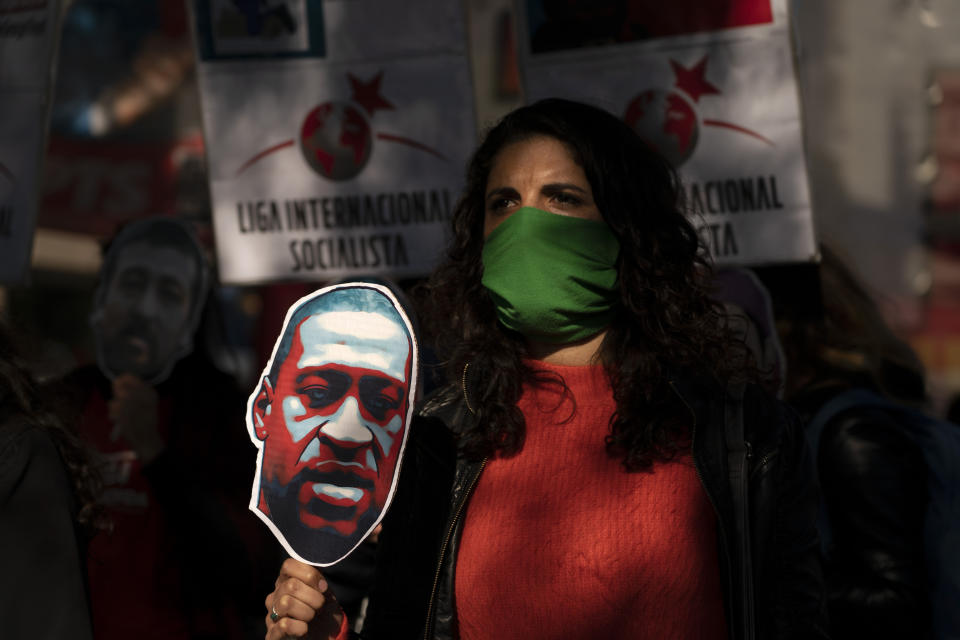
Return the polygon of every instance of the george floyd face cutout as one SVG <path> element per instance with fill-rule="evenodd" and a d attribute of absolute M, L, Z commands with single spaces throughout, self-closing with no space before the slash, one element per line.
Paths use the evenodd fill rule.
<path fill-rule="evenodd" d="M 105 257 L 91 321 L 96 341 L 98 360 L 104 373 L 111 378 L 121 374 L 131 373 L 154 385 L 166 378 L 176 361 L 192 349 L 192 337 L 198 322 L 207 284 L 208 275 L 202 251 L 192 233 L 175 219 L 155 218 L 136 222 L 126 227 L 113 241 Z"/>
<path fill-rule="evenodd" d="M 248 405 L 248 426 L 251 438 L 260 451 L 250 507 L 268 525 L 291 555 L 310 564 L 328 567 L 348 555 L 378 525 L 392 497 L 411 416 L 416 385 L 417 345 L 410 322 L 388 287 L 363 283 L 349 283 L 325 288 L 299 300 L 289 311 L 274 352 Z"/>

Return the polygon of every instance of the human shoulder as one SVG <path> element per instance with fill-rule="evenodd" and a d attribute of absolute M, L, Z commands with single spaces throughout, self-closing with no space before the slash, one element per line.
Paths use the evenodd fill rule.
<path fill-rule="evenodd" d="M 3 620 L 5 637 L 70 638 L 86 639 L 91 637 L 80 545 L 81 534 L 76 520 L 78 504 L 70 479 L 51 432 L 19 415 L 0 421 L 0 547 L 6 550 L 0 575 L 0 594 L 43 593 L 45 598 L 7 598 L 0 606 L 0 620 Z M 36 621 L 50 609 L 44 602 L 56 602 L 57 614 L 36 628 Z"/>
<path fill-rule="evenodd" d="M 455 423 L 456 413 L 455 399 L 451 397 L 449 389 L 441 388 L 428 396 L 415 407 L 408 437 L 406 457 L 425 456 L 446 465 L 456 457 L 456 433 L 452 427 Z"/>
<path fill-rule="evenodd" d="M 835 469 L 843 469 L 846 474 L 872 475 L 878 473 L 889 474 L 895 469 L 908 473 L 921 472 L 924 467 L 923 454 L 920 447 L 903 421 L 909 416 L 909 408 L 899 412 L 889 410 L 879 406 L 858 406 L 848 408 L 830 419 L 824 427 L 817 456 L 821 463 Z"/>
<path fill-rule="evenodd" d="M 893 451 L 909 452 L 917 448 L 911 436 L 908 422 L 915 413 L 912 409 L 887 398 L 872 385 L 854 381 L 840 380 L 827 382 L 799 391 L 790 403 L 797 407 L 804 419 L 807 429 L 819 434 L 818 455 L 852 459 L 871 450 L 882 449 Z"/>
<path fill-rule="evenodd" d="M 109 397 L 111 382 L 100 370 L 96 365 L 89 364 L 75 368 L 61 377 L 47 381 L 40 385 L 40 391 L 49 401 L 49 407 L 64 423 L 71 425 L 78 419 L 83 410 L 84 406 L 94 394 L 98 394 L 102 397 Z"/>
<path fill-rule="evenodd" d="M 727 409 L 730 403 L 741 403 L 745 438 L 755 446 L 764 443 L 777 444 L 787 437 L 796 437 L 800 423 L 799 416 L 788 406 L 758 384 L 751 382 L 723 381 L 700 377 L 696 378 L 676 378 L 670 382 L 671 388 L 676 392 L 693 414 L 696 429 L 701 432 L 706 430 L 719 435 L 723 433 L 725 423 L 728 418 Z"/>
<path fill-rule="evenodd" d="M 748 437 L 752 437 L 757 443 L 768 443 L 772 445 L 795 445 L 804 439 L 803 432 L 802 419 L 797 411 L 758 384 L 751 384 L 746 387 L 744 394 L 744 418 Z"/>
<path fill-rule="evenodd" d="M 0 422 L 0 501 L 4 501 L 13 492 L 27 465 L 35 445 L 34 440 L 30 433 L 34 428 L 18 417 L 9 417 Z"/>
<path fill-rule="evenodd" d="M 13 494 L 26 491 L 42 496 L 47 500 L 59 493 L 69 493 L 69 483 L 60 455 L 54 442 L 44 429 L 30 422 L 21 416 L 16 415 L 5 418 L 0 426 L 0 503 L 6 503 Z"/>
<path fill-rule="evenodd" d="M 885 407 L 875 405 L 873 406 L 852 406 L 839 412 L 828 421 L 824 428 L 823 441 L 849 440 L 896 444 L 906 444 L 912 442 L 902 422 L 903 416 Z M 910 410 L 904 407 L 904 416 Z"/>
<path fill-rule="evenodd" d="M 458 385 L 449 384 L 438 388 L 421 401 L 415 409 L 415 413 L 422 418 L 439 419 L 451 429 L 456 429 L 463 418 L 462 412 L 466 410 L 463 400 L 463 391 Z"/>

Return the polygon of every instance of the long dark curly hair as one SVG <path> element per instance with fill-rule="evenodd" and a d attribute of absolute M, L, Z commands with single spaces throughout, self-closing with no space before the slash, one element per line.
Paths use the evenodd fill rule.
<path fill-rule="evenodd" d="M 5 322 L 0 321 L 0 404 L 5 414 L 18 414 L 37 427 L 43 429 L 55 445 L 71 479 L 79 508 L 76 518 L 87 535 L 92 535 L 99 530 L 109 530 L 111 524 L 104 510 L 97 502 L 102 486 L 102 480 L 91 453 L 75 435 L 66 429 L 62 422 L 42 401 L 37 386 L 22 360 L 11 329 Z"/>
<path fill-rule="evenodd" d="M 471 388 L 469 424 L 460 432 L 461 447 L 472 459 L 493 454 L 511 455 L 523 448 L 525 421 L 516 405 L 524 382 L 549 382 L 550 376 L 527 365 L 528 349 L 522 336 L 499 325 L 491 297 L 481 283 L 485 193 L 487 178 L 499 152 L 508 145 L 541 135 L 563 141 L 589 180 L 598 209 L 621 243 L 618 261 L 619 295 L 615 316 L 601 344 L 600 357 L 610 381 L 617 409 L 610 422 L 605 444 L 611 456 L 620 457 L 627 471 L 648 470 L 656 460 L 668 460 L 690 445 L 690 415 L 679 396 L 670 389 L 671 381 L 680 376 L 721 381 L 752 376 L 748 350 L 725 327 L 721 308 L 709 298 L 712 275 L 695 229 L 685 216 L 678 177 L 668 162 L 646 145 L 626 123 L 599 108 L 561 99 L 547 99 L 511 112 L 489 131 L 468 165 L 466 189 L 452 216 L 452 240 L 444 260 L 418 293 L 425 326 L 436 345 L 449 378 L 459 386 L 469 364 Z"/>

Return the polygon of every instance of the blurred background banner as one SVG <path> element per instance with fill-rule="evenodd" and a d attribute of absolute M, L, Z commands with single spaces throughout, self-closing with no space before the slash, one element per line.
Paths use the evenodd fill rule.
<path fill-rule="evenodd" d="M 198 80 L 200 84 L 220 279 L 228 283 L 251 283 L 284 280 L 321 280 L 376 273 L 405 278 L 428 274 L 445 243 L 444 232 L 461 187 L 463 166 L 476 140 L 473 90 L 469 67 L 465 21 L 461 4 L 437 0 L 391 3 L 357 0 L 348 3 L 299 1 L 256 3 L 197 1 L 192 4 L 199 58 Z"/>
<path fill-rule="evenodd" d="M 94 357 L 86 323 L 105 241 L 126 224 L 149 215 L 168 215 L 194 226 L 205 247 L 214 252 L 209 184 L 225 184 L 241 195 L 217 204 L 229 223 L 221 230 L 243 243 L 223 242 L 228 261 L 275 264 L 275 274 L 258 276 L 263 285 L 213 288 L 223 311 L 224 330 L 201 329 L 224 369 L 254 375 L 269 352 L 287 306 L 320 282 L 338 279 L 335 269 L 320 270 L 317 249 L 350 259 L 350 250 L 375 263 L 374 247 L 356 241 L 380 232 L 394 238 L 401 227 L 339 226 L 333 196 L 387 194 L 371 205 L 423 218 L 433 205 L 428 196 L 459 189 L 463 159 L 456 151 L 476 143 L 475 133 L 520 105 L 546 94 L 546 81 L 569 95 L 585 97 L 624 117 L 639 95 L 662 106 L 644 110 L 641 99 L 628 116 L 653 128 L 648 138 L 677 142 L 669 153 L 691 152 L 681 166 L 693 205 L 702 208 L 701 232 L 723 264 L 774 251 L 773 260 L 784 260 L 778 240 L 808 239 L 804 215 L 787 210 L 804 191 L 785 182 L 778 161 L 800 162 L 799 147 L 778 138 L 797 122 L 780 117 L 791 98 L 788 32 L 792 34 L 815 231 L 863 279 L 893 327 L 911 342 L 928 367 L 930 391 L 940 411 L 960 388 L 960 80 L 960 4 L 954 0 L 805 0 L 793 2 L 590 0 L 424 2 L 188 0 L 62 0 L 49 131 L 32 252 L 28 229 L 14 221 L 10 198 L 38 191 L 8 176 L 39 165 L 37 129 L 48 75 L 37 72 L 50 28 L 48 3 L 41 0 L 0 0 L 0 154 L 21 145 L 0 174 L 0 261 L 19 265 L 31 253 L 29 276 L 14 286 L 0 286 L 0 312 L 12 318 L 40 377 L 56 375 Z M 338 181 L 315 172 L 298 145 L 308 114 L 324 102 L 356 103 L 370 130 L 370 150 L 362 172 Z M 236 203 L 252 200 L 255 224 L 267 227 L 273 211 L 255 203 L 304 199 L 308 218 L 326 196 L 332 229 L 240 233 Z M 445 240 L 433 223 L 412 223 L 403 248 L 411 263 L 437 254 Z M 231 91 L 207 106 L 222 116 L 207 132 L 221 131 L 223 150 L 204 150 L 198 80 Z M 402 189 L 371 187 L 372 172 L 388 153 L 403 185 Z M 423 136 L 399 118 L 436 121 Z M 248 166 L 235 181 L 230 177 L 257 153 L 287 143 Z M 745 160 L 742 151 L 773 154 L 758 167 Z M 471 63 L 452 72 L 441 61 L 466 57 Z M 414 162 L 421 163 L 420 183 L 406 186 Z M 275 175 L 278 193 L 254 193 Z M 310 238 L 312 250 L 295 243 L 297 272 L 289 241 Z M 407 139 L 444 154 L 449 166 Z M 291 96 L 257 94 L 291 88 Z M 376 240 L 376 255 L 384 261 L 383 240 Z M 367 203 L 341 199 L 340 209 Z M 368 101 L 379 94 L 393 109 Z M 705 171 L 702 179 L 689 176 L 695 166 Z M 188 18 L 188 4 L 196 10 L 196 26 Z M 432 58 L 437 77 L 426 78 Z M 427 249 L 410 248 L 418 236 Z M 742 128 L 778 144 L 774 148 Z M 665 120 L 674 134 L 662 135 Z"/>
<path fill-rule="evenodd" d="M 786 0 L 732 0 L 708 3 L 680 0 L 665 4 L 639 0 L 604 0 L 600 2 L 559 2 L 552 0 L 522 0 L 518 6 L 521 72 L 528 101 L 559 95 L 594 103 L 620 116 L 678 168 L 684 183 L 688 203 L 699 231 L 716 264 L 753 265 L 811 261 L 816 253 L 798 95 Z"/>
<path fill-rule="evenodd" d="M 0 0 L 0 120 L 0 283 L 18 283 L 24 279 L 28 269 L 37 215 L 42 155 L 47 127 L 53 69 L 52 62 L 59 32 L 59 2 L 55 0 Z"/>
<path fill-rule="evenodd" d="M 191 163 L 203 165 L 203 138 L 198 132 L 178 141 L 128 141 L 113 143 L 96 140 L 53 137 L 48 145 L 42 201 L 43 213 L 41 219 L 43 226 L 108 238 L 120 224 L 152 214 L 190 213 L 190 207 L 184 206 L 184 182 L 187 176 L 185 166 Z M 199 188 L 205 191 L 204 176 L 201 172 Z"/>
<path fill-rule="evenodd" d="M 185 6 L 180 2 L 104 0 L 72 0 L 64 17 L 48 147 L 45 166 L 39 224 L 43 229 L 71 233 L 75 237 L 106 239 L 128 222 L 154 215 L 176 216 L 196 225 L 202 236 L 208 235 L 209 219 L 202 140 L 193 74 L 193 49 L 186 25 Z"/>

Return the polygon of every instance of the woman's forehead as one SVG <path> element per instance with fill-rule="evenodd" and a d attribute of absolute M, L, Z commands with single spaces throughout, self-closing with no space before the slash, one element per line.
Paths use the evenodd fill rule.
<path fill-rule="evenodd" d="M 487 179 L 487 189 L 502 187 L 511 180 L 522 176 L 547 179 L 551 176 L 565 176 L 569 179 L 574 176 L 586 182 L 586 177 L 572 150 L 566 143 L 556 138 L 544 135 L 537 135 L 504 145 L 495 155 Z"/>

